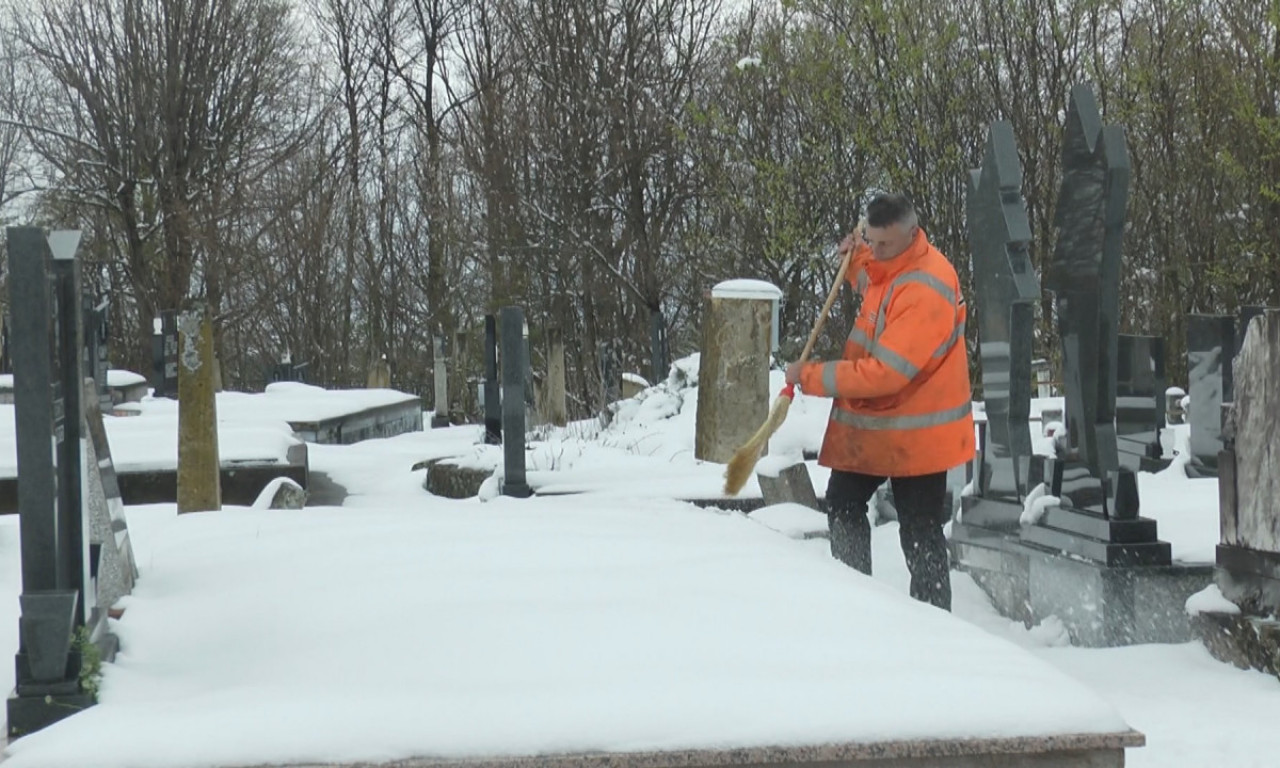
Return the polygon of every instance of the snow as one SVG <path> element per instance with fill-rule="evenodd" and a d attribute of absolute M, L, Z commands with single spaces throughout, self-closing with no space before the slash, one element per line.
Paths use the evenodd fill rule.
<path fill-rule="evenodd" d="M 1058 507 L 1061 503 L 1059 498 L 1048 494 L 1047 489 L 1044 483 L 1040 483 L 1027 493 L 1027 497 L 1024 501 L 1024 509 L 1020 516 L 1020 524 L 1025 525 L 1033 525 L 1039 522 L 1049 509 Z"/>
<path fill-rule="evenodd" d="M 735 279 L 722 282 L 713 287 L 710 295 L 714 298 L 754 299 L 760 299 L 776 301 L 782 298 L 782 291 L 775 285 L 766 281 L 751 279 Z"/>
<path fill-rule="evenodd" d="M 110 369 L 107 373 L 107 386 L 113 388 L 122 388 L 134 386 L 147 383 L 147 379 L 142 375 L 129 371 L 124 370 Z"/>
<path fill-rule="evenodd" d="M 1189 615 L 1198 615 L 1202 613 L 1218 613 L 1237 614 L 1241 612 L 1239 607 L 1224 597 L 1216 584 L 1211 584 L 1189 597 L 1186 602 L 1186 609 Z"/>
<path fill-rule="evenodd" d="M 651 385 L 644 377 L 634 373 L 627 372 L 622 374 L 622 380 L 629 383 L 644 387 L 648 387 Z"/>
<path fill-rule="evenodd" d="M 105 670 L 100 705 L 9 745 L 6 768 L 79 765 L 188 767 L 399 759 L 415 755 L 454 756 L 807 744 L 832 741 L 1141 730 L 1148 746 L 1127 751 L 1128 766 L 1272 766 L 1280 744 L 1273 717 L 1280 705 L 1280 686 L 1273 677 L 1215 662 L 1198 643 L 1105 649 L 1074 648 L 1056 617 L 1030 628 L 999 616 L 971 577 L 953 571 L 954 615 L 911 601 L 895 522 L 873 528 L 874 579 L 831 559 L 822 514 L 794 504 L 773 505 L 745 515 L 678 501 L 692 491 L 718 497 L 724 467 L 692 458 L 697 359 L 684 359 L 667 380 L 622 403 L 608 428 L 594 421 L 548 430 L 529 445 L 530 482 L 545 490 L 578 487 L 582 494 L 452 501 L 424 492 L 422 460 L 463 456 L 483 467 L 497 467 L 502 448 L 483 445 L 479 426 L 448 427 L 346 446 L 309 446 L 311 466 L 348 490 L 343 506 L 280 511 L 239 507 L 178 517 L 172 504 L 128 506 L 130 533 L 142 576 L 114 627 L 122 652 Z M 1185 554 L 1216 544 L 1217 510 L 1203 489 L 1217 482 L 1186 479 L 1184 429 L 1174 435 L 1182 453 L 1165 473 L 1139 475 L 1144 514 L 1158 518 L 1161 536 Z M 16 653 L 19 579 L 17 516 L 0 520 L 0 625 L 0 659 Z M 798 456 L 820 444 L 830 401 L 798 394 L 766 457 Z M 154 400 L 120 423 L 163 419 Z M 12 665 L 0 665 L 0 685 L 12 689 Z M 826 473 L 807 461 L 816 488 L 825 486 Z M 1187 610 L 1211 600 L 1207 590 Z"/>
<path fill-rule="evenodd" d="M 752 67 L 757 67 L 761 66 L 761 58 L 757 56 L 747 56 L 739 59 L 735 65 L 738 70 L 743 70 Z"/>

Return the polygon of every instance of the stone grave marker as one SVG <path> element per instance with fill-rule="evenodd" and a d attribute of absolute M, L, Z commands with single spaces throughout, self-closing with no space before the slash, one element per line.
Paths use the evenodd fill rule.
<path fill-rule="evenodd" d="M 153 388 L 155 397 L 178 398 L 178 331 L 176 311 L 163 311 L 155 321 L 153 340 Z"/>
<path fill-rule="evenodd" d="M 1190 435 L 1189 446 L 1191 456 L 1186 468 L 1188 475 L 1194 477 L 1214 477 L 1217 473 L 1218 456 L 1223 447 L 1221 413 L 1223 404 L 1231 402 L 1233 388 L 1231 358 L 1236 347 L 1235 317 L 1228 315 L 1190 314 L 1187 325 L 1187 349 Z"/>
<path fill-rule="evenodd" d="M 484 444 L 496 445 L 502 443 L 502 412 L 498 364 L 498 350 L 497 319 L 492 315 L 485 315 L 484 350 L 485 376 L 483 387 L 484 417 L 485 432 Z"/>
<path fill-rule="evenodd" d="M 708 299 L 704 313 L 695 434 L 695 458 L 725 464 L 744 445 L 766 420 L 771 404 L 769 385 L 773 307 L 782 294 L 777 287 L 763 281 L 735 280 L 716 285 Z"/>
<path fill-rule="evenodd" d="M 667 325 L 663 313 L 658 309 L 652 309 L 650 316 L 650 329 L 651 359 L 650 380 L 655 383 L 661 382 L 667 378 L 670 366 L 670 356 L 667 335 Z"/>
<path fill-rule="evenodd" d="M 979 473 L 973 499 L 982 499 L 963 511 L 966 523 L 1001 529 L 1016 529 L 1026 494 L 1032 484 L 1033 455 L 1029 426 L 1032 385 L 1032 356 L 1035 302 L 1040 298 L 1039 283 L 1029 259 L 1030 228 L 1021 191 L 1022 177 L 1011 124 L 1002 120 L 991 124 L 982 167 L 971 172 L 968 179 L 967 216 L 977 297 L 982 376 L 987 428 L 979 459 Z"/>
<path fill-rule="evenodd" d="M 447 363 L 446 340 L 442 332 L 438 331 L 433 337 L 434 414 L 431 423 L 431 428 L 447 427 L 450 423 L 449 416 L 450 409 L 449 405 L 447 377 L 448 373 Z"/>
<path fill-rule="evenodd" d="M 90 384 L 86 382 L 85 421 L 88 438 L 85 442 L 86 496 L 89 512 L 91 557 L 96 594 L 96 604 L 99 614 L 108 613 L 120 598 L 131 593 L 138 574 L 130 540 L 126 514 L 98 401 L 88 396 L 93 392 Z M 97 616 L 89 622 L 94 625 L 104 617 Z"/>
<path fill-rule="evenodd" d="M 526 348 L 524 314 L 522 308 L 508 305 L 500 310 L 502 349 L 502 361 L 501 370 L 503 390 L 502 405 L 502 424 L 504 463 L 504 475 L 501 487 L 501 494 L 520 498 L 528 498 L 533 492 L 526 480 L 525 434 L 526 409 L 525 396 L 527 362 L 524 353 Z"/>
<path fill-rule="evenodd" d="M 1165 418 L 1165 385 L 1163 340 L 1155 337 L 1121 334 L 1118 339 L 1116 407 L 1116 427 L 1120 464 L 1133 471 L 1159 471 L 1170 464 L 1164 458 L 1160 435 Z"/>
<path fill-rule="evenodd" d="M 15 661 L 15 691 L 7 703 L 9 737 L 30 733 L 95 703 L 93 697 L 79 688 L 80 655 L 72 645 L 73 631 L 93 615 L 94 603 L 85 505 L 81 494 L 83 390 L 79 264 L 75 257 L 79 231 L 56 231 L 47 235 L 38 227 L 11 227 L 7 232 L 10 295 L 14 324 L 14 383 L 22 591 L 20 595 L 19 648 Z"/>
<path fill-rule="evenodd" d="M 212 323 L 204 304 L 193 301 L 180 317 L 178 466 L 177 471 L 177 508 L 179 513 L 219 510 L 222 505 L 216 398 L 214 382 Z"/>

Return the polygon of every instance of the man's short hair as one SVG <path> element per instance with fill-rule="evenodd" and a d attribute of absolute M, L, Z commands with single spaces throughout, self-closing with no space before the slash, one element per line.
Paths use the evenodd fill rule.
<path fill-rule="evenodd" d="M 899 194 L 881 194 L 872 199 L 867 206 L 867 224 L 872 227 L 882 228 L 901 223 L 908 228 L 914 227 L 917 223 L 917 218 L 914 206 L 906 196 Z"/>

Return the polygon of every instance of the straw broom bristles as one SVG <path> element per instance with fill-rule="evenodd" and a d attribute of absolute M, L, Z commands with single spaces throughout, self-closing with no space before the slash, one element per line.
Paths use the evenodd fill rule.
<path fill-rule="evenodd" d="M 775 400 L 765 421 L 747 442 L 736 451 L 726 466 L 724 492 L 728 496 L 737 495 L 754 469 L 767 442 L 785 420 L 794 396 L 794 385 L 788 384 Z M 849 249 L 844 254 L 834 282 L 800 357 L 800 363 L 805 362 L 810 354 L 832 305 L 844 280 L 853 250 Z M 860 223 L 859 232 L 865 227 Z"/>

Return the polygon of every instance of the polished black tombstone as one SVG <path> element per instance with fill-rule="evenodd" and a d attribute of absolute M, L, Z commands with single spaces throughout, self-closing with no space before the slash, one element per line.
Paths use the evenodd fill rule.
<path fill-rule="evenodd" d="M 78 265 L 74 258 L 79 232 L 53 232 L 47 237 L 41 228 L 23 227 L 8 229 L 9 286 L 15 324 L 13 353 L 22 590 L 20 597 L 19 648 L 15 661 L 15 690 L 8 700 L 8 732 L 11 737 L 37 730 L 94 703 L 93 697 L 81 691 L 79 683 L 80 657 L 72 642 L 73 629 L 82 625 L 93 607 L 84 506 L 81 496 L 82 354 L 80 289 Z"/>
<path fill-rule="evenodd" d="M 500 383 L 498 378 L 497 319 L 492 315 L 485 315 L 484 343 L 483 352 L 485 368 L 485 376 L 483 384 L 484 431 L 484 443 L 492 445 L 502 444 L 502 410 L 499 392 Z"/>
<path fill-rule="evenodd" d="M 10 360 L 9 343 L 9 327 L 10 319 L 7 313 L 0 320 L 0 338 L 0 374 L 8 374 L 12 372 Z"/>
<path fill-rule="evenodd" d="M 532 490 L 526 481 L 525 443 L 526 405 L 524 395 L 526 385 L 528 364 L 525 355 L 526 342 L 523 309 L 509 305 L 500 311 L 502 355 L 501 375 L 503 388 L 502 407 L 502 422 L 504 469 L 501 491 L 503 495 L 524 498 L 532 495 Z"/>
<path fill-rule="evenodd" d="M 159 319 L 159 332 L 153 335 L 153 369 L 152 384 L 155 397 L 178 398 L 178 332 L 176 311 L 168 310 L 161 312 Z"/>
<path fill-rule="evenodd" d="M 1062 352 L 1068 444 L 1046 466 L 1045 479 L 1049 494 L 1061 500 L 1059 506 L 1020 532 L 1023 542 L 1111 566 L 1161 565 L 1171 563 L 1171 546 L 1157 539 L 1155 521 L 1139 517 L 1138 483 L 1134 471 L 1120 463 L 1116 422 L 1117 378 L 1119 367 L 1118 311 L 1121 256 L 1130 171 L 1123 128 L 1103 125 L 1092 90 L 1083 84 L 1072 90 L 1063 145 L 1063 180 L 1056 214 L 1057 242 L 1045 284 L 1054 294 Z"/>
<path fill-rule="evenodd" d="M 971 171 L 968 179 L 967 216 L 977 308 L 983 391 L 987 423 L 974 493 L 965 499 L 963 518 L 965 525 L 1015 530 L 1032 477 L 1033 454 L 1029 428 L 1034 317 L 1034 306 L 1040 295 L 1038 280 L 1030 262 L 1028 248 L 1032 237 L 1021 189 L 1022 176 L 1011 124 L 1002 120 L 991 125 L 982 167 Z"/>
<path fill-rule="evenodd" d="M 670 360 L 665 317 L 660 310 L 654 308 L 651 312 L 650 321 L 651 360 L 650 381 L 656 385 L 665 380 L 669 374 Z"/>
<path fill-rule="evenodd" d="M 98 301 L 87 295 L 83 299 L 83 330 L 85 349 L 84 365 L 86 373 L 91 376 L 96 386 L 96 396 L 100 408 L 105 412 L 110 412 L 112 403 L 108 379 L 109 363 L 109 350 L 108 301 L 104 298 Z"/>
<path fill-rule="evenodd" d="M 1221 405 L 1232 400 L 1233 381 L 1232 360 L 1237 349 L 1235 317 L 1228 315 L 1190 314 L 1187 319 L 1187 358 L 1190 411 L 1189 460 L 1185 468 L 1189 477 L 1217 477 L 1219 453 L 1223 450 Z"/>
<path fill-rule="evenodd" d="M 1116 429 L 1120 464 L 1132 471 L 1158 472 L 1170 463 L 1164 459 L 1160 436 L 1165 420 L 1165 353 L 1162 339 L 1149 336 L 1120 334 L 1118 341 L 1116 403 Z"/>

